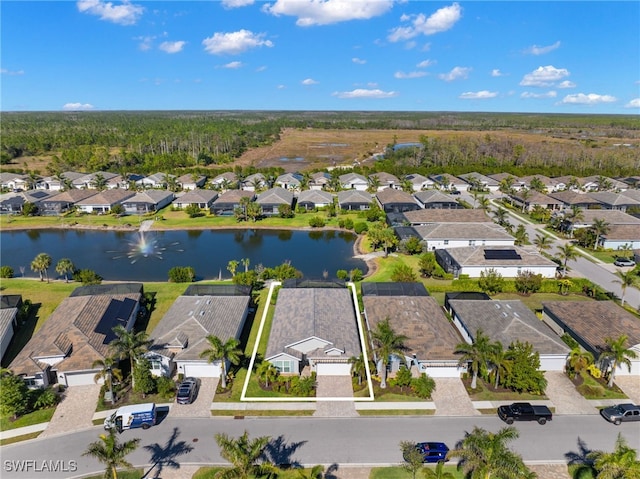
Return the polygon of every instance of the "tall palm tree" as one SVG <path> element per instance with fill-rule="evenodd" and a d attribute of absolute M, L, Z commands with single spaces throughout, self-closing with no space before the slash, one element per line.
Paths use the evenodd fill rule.
<path fill-rule="evenodd" d="M 508 222 L 507 217 L 507 210 L 499 207 L 493 212 L 493 217 L 496 222 L 501 226 L 503 226 Z"/>
<path fill-rule="evenodd" d="M 72 261 L 68 258 L 61 258 L 58 262 L 55 268 L 56 272 L 61 275 L 64 275 L 65 279 L 65 283 L 68 283 L 69 273 L 73 273 L 75 271 L 75 267 Z"/>
<path fill-rule="evenodd" d="M 488 211 L 490 207 L 490 202 L 489 198 L 486 197 L 488 196 L 483 196 L 479 198 L 478 203 L 479 208 L 483 210 L 484 211 Z"/>
<path fill-rule="evenodd" d="M 108 433 L 99 435 L 100 441 L 96 441 L 89 444 L 87 450 L 81 455 L 94 457 L 100 462 L 106 465 L 104 479 L 118 479 L 117 468 L 122 467 L 129 468 L 133 466 L 124 458 L 137 448 L 140 441 L 140 438 L 133 439 L 120 443 L 117 438 L 115 429 L 110 429 Z"/>
<path fill-rule="evenodd" d="M 105 386 L 106 384 L 109 389 L 111 403 L 115 404 L 115 397 L 113 393 L 113 385 L 114 379 L 121 382 L 123 379 L 122 371 L 116 367 L 116 360 L 111 357 L 106 357 L 103 359 L 97 359 L 92 364 L 92 368 L 100 368 L 100 371 L 97 372 L 94 377 L 94 383 L 104 379 Z"/>
<path fill-rule="evenodd" d="M 220 361 L 222 388 L 226 389 L 227 384 L 226 379 L 227 375 L 226 368 L 226 362 L 228 361 L 235 365 L 239 364 L 241 358 L 242 352 L 238 347 L 240 343 L 236 338 L 229 338 L 224 344 L 221 339 L 213 335 L 208 335 L 206 339 L 210 347 L 200 353 L 200 357 L 202 358 L 206 357 L 209 363 Z"/>
<path fill-rule="evenodd" d="M 137 332 L 126 330 L 123 326 L 119 325 L 113 328 L 116 338 L 110 343 L 109 347 L 113 351 L 114 355 L 120 359 L 129 359 L 132 382 L 132 388 L 134 385 L 134 378 L 133 371 L 136 361 L 143 353 L 147 351 L 152 342 L 148 337 L 147 333 L 143 331 Z"/>
<path fill-rule="evenodd" d="M 619 270 L 615 274 L 619 279 L 614 281 L 614 283 L 620 284 L 622 292 L 621 301 L 621 305 L 624 306 L 625 300 L 626 290 L 628 286 L 633 286 L 636 281 L 638 277 L 632 269 L 626 272 Z"/>
<path fill-rule="evenodd" d="M 271 439 L 269 436 L 262 436 L 254 439 L 250 439 L 246 430 L 243 435 L 237 438 L 233 438 L 224 433 L 219 433 L 215 435 L 215 439 L 220 449 L 220 453 L 222 457 L 231 463 L 232 467 L 216 473 L 215 477 L 218 479 L 247 479 L 257 476 L 261 476 L 278 472 L 277 466 L 263 459 L 264 453 Z"/>
<path fill-rule="evenodd" d="M 536 235 L 534 241 L 533 239 L 533 244 L 536 245 L 540 253 L 547 250 L 551 248 L 553 242 L 551 238 L 544 234 L 540 233 Z"/>
<path fill-rule="evenodd" d="M 500 378 L 510 373 L 513 363 L 508 350 L 505 350 L 501 342 L 497 341 L 490 346 L 487 357 L 487 361 L 491 369 L 491 374 L 493 374 L 495 382 L 493 387 L 497 388 L 500 382 Z"/>
<path fill-rule="evenodd" d="M 606 350 L 601 353 L 600 358 L 609 361 L 611 368 L 608 384 L 609 389 L 613 386 L 614 381 L 617 368 L 622 365 L 627 366 L 628 370 L 631 371 L 631 359 L 636 359 L 638 355 L 633 349 L 627 348 L 626 344 L 628 339 L 628 335 L 622 334 L 617 338 L 605 337 Z"/>
<path fill-rule="evenodd" d="M 610 225 L 605 219 L 601 218 L 597 218 L 593 220 L 591 228 L 595 232 L 594 250 L 598 249 L 600 238 L 608 233 L 610 229 Z"/>
<path fill-rule="evenodd" d="M 459 457 L 458 470 L 462 470 L 468 479 L 489 479 L 493 477 L 504 479 L 521 479 L 527 477 L 535 477 L 528 469 L 520 456 L 509 449 L 507 443 L 518 438 L 518 430 L 511 426 L 500 429 L 497 433 L 491 433 L 475 425 L 471 433 L 467 432 L 464 438 L 456 445 L 456 449 L 449 452 L 448 457 Z"/>
<path fill-rule="evenodd" d="M 472 377 L 471 388 L 476 390 L 477 384 L 477 379 L 479 374 L 485 374 L 487 367 L 487 358 L 491 345 L 489 337 L 480 329 L 479 329 L 472 344 L 465 342 L 459 343 L 456 347 L 454 353 L 462 355 L 459 361 L 460 365 L 465 366 L 472 371 Z"/>
<path fill-rule="evenodd" d="M 619 432 L 615 445 L 614 451 L 610 453 L 606 453 L 602 451 L 593 451 L 588 454 L 587 458 L 593 461 L 593 466 L 597 472 L 597 479 L 640 479 L 640 461 L 637 456 L 637 451 L 629 446 L 623 436 Z"/>
<path fill-rule="evenodd" d="M 52 261 L 51 256 L 46 253 L 39 253 L 34 259 L 31 263 L 31 269 L 39 273 L 40 281 L 44 281 L 45 277 L 49 282 L 47 270 L 51 265 Z"/>
<path fill-rule="evenodd" d="M 377 359 L 377 368 L 381 378 L 380 388 L 386 388 L 387 371 L 387 367 L 390 361 L 390 357 L 394 355 L 402 358 L 406 349 L 404 342 L 408 339 L 405 335 L 397 334 L 390 325 L 390 318 L 388 317 L 376 325 L 375 329 L 371 333 L 371 337 L 373 344 L 373 351 Z"/>
<path fill-rule="evenodd" d="M 358 356 L 353 356 L 348 360 L 351 365 L 351 371 L 353 375 L 357 376 L 359 386 L 362 382 L 362 378 L 366 375 L 366 366 L 364 353 L 362 353 Z"/>
<path fill-rule="evenodd" d="M 259 365 L 256 370 L 256 374 L 259 379 L 264 382 L 266 387 L 268 388 L 270 383 L 274 381 L 278 377 L 279 371 L 271 362 L 263 360 Z"/>
<path fill-rule="evenodd" d="M 563 276 L 567 276 L 567 265 L 568 261 L 577 259 L 578 253 L 576 249 L 571 243 L 566 243 L 559 247 L 558 248 L 559 261 L 563 264 Z"/>

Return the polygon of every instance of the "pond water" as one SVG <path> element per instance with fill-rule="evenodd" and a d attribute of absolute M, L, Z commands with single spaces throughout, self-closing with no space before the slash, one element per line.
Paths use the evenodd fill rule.
<path fill-rule="evenodd" d="M 366 262 L 353 257 L 353 247 L 356 237 L 353 233 L 325 230 L 305 231 L 283 230 L 238 229 L 233 230 L 202 230 L 146 232 L 125 232 L 78 230 L 45 230 L 7 231 L 0 233 L 1 264 L 13 267 L 15 276 L 37 277 L 37 273 L 31 271 L 30 264 L 37 254 L 44 252 L 52 257 L 52 265 L 48 272 L 51 278 L 56 277 L 55 266 L 60 258 L 70 258 L 77 268 L 94 270 L 106 280 L 139 281 L 167 281 L 169 269 L 175 266 L 190 266 L 194 268 L 198 279 L 230 278 L 227 268 L 229 261 L 250 258 L 250 270 L 260 263 L 266 267 L 274 267 L 287 260 L 307 278 L 321 279 L 325 270 L 332 279 L 339 269 L 349 270 L 358 268 L 367 273 Z M 236 271 L 245 271 L 241 263 Z"/>

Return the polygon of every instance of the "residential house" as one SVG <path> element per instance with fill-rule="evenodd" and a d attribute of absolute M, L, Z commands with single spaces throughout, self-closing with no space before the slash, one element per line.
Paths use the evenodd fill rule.
<path fill-rule="evenodd" d="M 436 175 L 431 175 L 429 178 L 436 184 L 439 189 L 449 191 L 455 191 L 464 192 L 468 191 L 469 183 L 457 177 L 447 173 Z"/>
<path fill-rule="evenodd" d="M 102 214 L 109 213 L 112 207 L 117 204 L 121 204 L 126 200 L 133 197 L 136 193 L 135 191 L 124 190 L 120 189 L 114 189 L 112 190 L 105 190 L 80 201 L 76 202 L 76 206 L 79 211 L 87 213 L 95 213 Z"/>
<path fill-rule="evenodd" d="M 517 191 L 524 189 L 526 186 L 525 181 L 509 173 L 499 173 L 495 174 L 491 174 L 486 176 L 492 180 L 497 181 L 499 185 L 498 190 L 500 190 L 500 186 L 505 182 L 505 184 L 510 184 L 512 190 Z"/>
<path fill-rule="evenodd" d="M 558 335 L 569 334 L 583 348 L 593 354 L 603 371 L 610 369 L 610 365 L 606 362 L 602 362 L 601 354 L 606 350 L 606 338 L 616 339 L 625 334 L 628 338 L 626 347 L 635 351 L 637 358 L 631 360 L 631 371 L 621 364 L 616 371 L 616 375 L 640 375 L 640 323 L 636 317 L 612 301 L 550 301 L 542 303 L 543 309 L 543 321 L 549 325 Z"/>
<path fill-rule="evenodd" d="M 285 190 L 298 191 L 302 190 L 302 182 L 303 176 L 298 173 L 286 173 L 277 177 L 274 185 L 281 188 Z"/>
<path fill-rule="evenodd" d="M 236 174 L 232 172 L 225 172 L 215 177 L 210 181 L 214 189 L 221 190 L 229 190 L 237 183 L 238 179 Z"/>
<path fill-rule="evenodd" d="M 65 186 L 60 180 L 54 176 L 47 176 L 39 179 L 34 187 L 37 189 L 53 191 L 62 191 Z"/>
<path fill-rule="evenodd" d="M 324 190 L 328 188 L 331 180 L 331 176 L 326 172 L 317 172 L 311 174 L 311 180 L 308 187 L 312 190 Z"/>
<path fill-rule="evenodd" d="M 377 192 L 375 195 L 376 200 L 381 208 L 386 213 L 401 213 L 420 209 L 420 207 L 413 196 L 410 194 L 401 190 L 388 188 Z"/>
<path fill-rule="evenodd" d="M 418 236 L 425 245 L 425 249 L 429 250 L 459 248 L 479 245 L 488 247 L 493 246 L 514 246 L 515 238 L 511 235 L 502 227 L 496 224 L 490 223 L 434 223 L 429 225 L 413 226 Z"/>
<path fill-rule="evenodd" d="M 613 250 L 632 249 L 630 250 L 640 249 L 640 224 L 628 225 L 611 225 L 606 233 L 602 234 L 599 241 L 600 246 L 604 249 Z"/>
<path fill-rule="evenodd" d="M 142 284 L 134 283 L 115 283 L 109 284 L 79 287 L 74 290 L 70 297 L 64 299 L 39 329 L 35 333 L 8 367 L 17 375 L 22 376 L 30 387 L 44 387 L 56 383 L 70 387 L 80 385 L 94 384 L 94 377 L 100 369 L 93 366 L 94 362 L 110 356 L 109 344 L 116 338 L 113 328 L 119 325 L 130 331 L 134 325 L 139 309 L 143 291 Z"/>
<path fill-rule="evenodd" d="M 566 223 L 565 228 L 570 232 L 576 229 L 583 228 L 588 228 L 592 226 L 596 220 L 604 220 L 609 226 L 620 225 L 640 225 L 640 218 L 628 214 L 618 210 L 612 210 L 593 209 L 589 210 L 583 210 L 580 218 L 571 222 L 565 219 Z"/>
<path fill-rule="evenodd" d="M 613 192 L 611 191 L 601 191 L 597 192 L 589 193 L 589 196 L 601 203 L 603 209 L 612 210 L 617 210 L 626 212 L 628 208 L 633 208 L 640 209 L 640 200 L 633 199 L 631 196 Z"/>
<path fill-rule="evenodd" d="M 500 342 L 506 351 L 509 345 L 518 341 L 531 344 L 534 351 L 539 354 L 541 371 L 564 371 L 570 349 L 555 332 L 538 318 L 535 313 L 519 300 L 509 300 L 493 301 L 456 299 L 449 301 L 453 323 L 468 344 L 473 344 L 480 329 L 493 341 Z"/>
<path fill-rule="evenodd" d="M 401 189 L 401 184 L 400 180 L 396 176 L 386 172 L 377 172 L 369 175 L 368 180 L 370 185 L 377 184 L 377 191 L 381 191 L 388 188 L 397 189 Z"/>
<path fill-rule="evenodd" d="M 413 191 L 417 192 L 426 190 L 435 187 L 434 181 L 422 175 L 416 173 L 414 174 L 409 174 L 404 178 L 411 183 Z"/>
<path fill-rule="evenodd" d="M 169 205 L 175 197 L 174 192 L 163 190 L 148 190 L 135 194 L 134 196 L 127 199 L 122 203 L 126 213 L 129 214 L 146 214 L 156 212 Z"/>
<path fill-rule="evenodd" d="M 414 197 L 421 208 L 428 209 L 462 209 L 463 207 L 452 195 L 445 194 L 438 190 L 428 190 L 426 191 L 420 191 L 413 194 Z"/>
<path fill-rule="evenodd" d="M 436 300 L 430 296 L 421 283 L 386 283 L 362 283 L 362 300 L 367 326 L 370 332 L 375 331 L 378 324 L 387 319 L 395 333 L 406 336 L 404 343 L 406 349 L 402 357 L 392 356 L 388 369 L 392 373 L 397 372 L 403 362 L 416 375 L 424 373 L 431 377 L 448 377 L 459 378 L 463 370 L 458 366 L 459 358 L 454 352 L 461 339 L 447 318 Z M 378 371 L 382 367 L 378 363 Z"/>
<path fill-rule="evenodd" d="M 492 269 L 506 278 L 517 277 L 519 272 L 529 271 L 535 274 L 539 274 L 544 278 L 555 278 L 557 264 L 543 256 L 533 247 L 517 246 L 481 246 L 477 245 L 457 248 L 438 249 L 435 253 L 437 262 L 447 273 L 451 273 L 456 278 L 462 275 L 467 275 L 472 278 L 480 277 L 482 272 L 486 273 Z"/>
<path fill-rule="evenodd" d="M 323 208 L 334 204 L 334 195 L 326 191 L 316 190 L 303 190 L 298 194 L 297 203 L 297 208 L 303 208 L 306 210 L 312 210 L 316 208 Z"/>
<path fill-rule="evenodd" d="M 459 175 L 457 176 L 469 184 L 469 189 L 476 190 L 494 192 L 498 191 L 500 186 L 500 182 L 488 176 L 475 172 Z"/>
<path fill-rule="evenodd" d="M 170 180 L 177 179 L 175 175 L 164 173 L 159 172 L 142 178 L 135 182 L 136 186 L 141 188 L 162 189 L 167 188 Z"/>
<path fill-rule="evenodd" d="M 0 295 L 0 359 L 4 361 L 3 359 L 7 351 L 15 332 L 19 328 L 18 319 L 23 302 L 22 301 L 22 296 L 18 294 L 19 295 Z"/>
<path fill-rule="evenodd" d="M 259 194 L 255 201 L 261 206 L 263 215 L 270 216 L 278 215 L 280 212 L 280 208 L 286 206 L 293 208 L 294 196 L 292 191 L 279 187 L 274 187 Z"/>
<path fill-rule="evenodd" d="M 183 209 L 190 205 L 196 205 L 202 209 L 210 209 L 215 201 L 218 197 L 218 192 L 211 190 L 195 189 L 179 196 L 172 203 L 175 208 Z"/>
<path fill-rule="evenodd" d="M 603 176 L 594 175 L 578 179 L 580 182 L 584 191 L 609 191 L 620 192 L 625 190 L 628 188 L 627 184 L 621 181 Z"/>
<path fill-rule="evenodd" d="M 77 202 L 87 199 L 97 194 L 97 190 L 77 189 L 73 189 L 61 192 L 60 192 L 42 201 L 39 205 L 39 214 L 45 216 L 53 216 L 63 214 L 74 208 Z"/>
<path fill-rule="evenodd" d="M 408 211 L 401 214 L 404 218 L 403 223 L 415 226 L 442 223 L 486 223 L 493 224 L 492 220 L 483 209 L 459 209 L 451 210 L 434 208 L 432 209 L 420 209 L 413 211 Z"/>
<path fill-rule="evenodd" d="M 351 372 L 350 358 L 359 356 L 362 351 L 353 296 L 348 289 L 343 287 L 333 288 L 288 288 L 284 287 L 279 290 L 275 308 L 265 356 L 265 360 L 271 362 L 281 373 L 300 374 L 306 367 L 311 372 L 315 371 L 319 375 L 333 375 L 350 376 Z"/>
<path fill-rule="evenodd" d="M 365 191 L 353 189 L 353 190 L 340 191 L 337 195 L 339 208 L 342 210 L 354 211 L 362 211 L 370 209 L 373 199 L 371 195 Z"/>
<path fill-rule="evenodd" d="M 206 338 L 210 335 L 214 336 L 225 342 L 232 338 L 239 340 L 250 309 L 251 297 L 249 288 L 232 285 L 191 285 L 182 295 L 177 298 L 155 328 L 150 336 L 153 343 L 145 355 L 151 364 L 151 371 L 154 375 L 172 377 L 175 373 L 193 377 L 221 377 L 221 361 L 208 362 L 206 357 L 200 357 L 201 353 L 211 347 Z M 229 364 L 226 364 L 227 372 Z"/>
<path fill-rule="evenodd" d="M 241 206 L 243 198 L 247 198 L 250 202 L 255 199 L 255 193 L 251 191 L 239 190 L 228 190 L 221 194 L 213 203 L 211 207 L 211 214 L 219 216 L 233 216 L 236 208 Z"/>
<path fill-rule="evenodd" d="M 181 189 L 186 191 L 201 188 L 205 185 L 207 178 L 206 176 L 197 174 L 185 174 L 177 178 L 177 182 Z"/>
<path fill-rule="evenodd" d="M 369 183 L 366 177 L 362 175 L 352 172 L 345 174 L 339 176 L 339 180 L 341 185 L 344 190 L 349 190 L 353 189 L 361 191 L 366 191 L 369 187 Z"/>
<path fill-rule="evenodd" d="M 72 187 L 78 189 L 96 189 L 97 183 L 99 181 L 104 181 L 104 187 L 106 188 L 109 181 L 114 179 L 120 175 L 109 172 L 101 171 L 99 172 L 89 173 L 71 180 Z"/>
<path fill-rule="evenodd" d="M 555 177 L 552 179 L 556 182 L 556 186 L 553 190 L 554 192 L 559 191 L 576 191 L 574 192 L 582 191 L 582 184 L 580 178 L 570 175 L 563 175 L 565 176 Z"/>
<path fill-rule="evenodd" d="M 519 178 L 522 188 L 532 189 L 532 182 L 542 184 L 544 187 L 544 192 L 560 191 L 566 189 L 566 185 L 560 181 L 554 178 L 550 178 L 546 176 L 542 175 L 530 175 L 528 176 L 524 176 Z"/>
<path fill-rule="evenodd" d="M 34 190 L 7 193 L 0 195 L 0 214 L 22 214 L 23 206 L 27 203 L 30 203 L 36 206 L 39 211 L 42 202 L 58 193 L 54 191 Z"/>
<path fill-rule="evenodd" d="M 28 176 L 26 175 L 19 174 L 7 172 L 0 172 L 0 186 L 3 190 L 18 191 L 27 190 Z"/>
<path fill-rule="evenodd" d="M 602 207 L 601 203 L 587 194 L 578 191 L 570 190 L 551 192 L 547 195 L 563 204 L 564 208 L 569 209 L 573 207 L 577 207 L 585 209 L 601 209 Z"/>
<path fill-rule="evenodd" d="M 266 177 L 261 173 L 257 173 L 247 176 L 242 182 L 242 189 L 248 191 L 258 191 L 263 189 L 267 187 L 268 185 Z"/>
<path fill-rule="evenodd" d="M 560 211 L 564 206 L 563 202 L 548 195 L 539 192 L 535 190 L 522 189 L 512 194 L 507 195 L 511 204 L 529 212 L 533 211 L 538 206 L 553 211 Z"/>

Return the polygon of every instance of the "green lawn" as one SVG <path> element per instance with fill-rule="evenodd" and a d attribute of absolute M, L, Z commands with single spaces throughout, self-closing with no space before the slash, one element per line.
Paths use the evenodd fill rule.
<path fill-rule="evenodd" d="M 134 470 L 118 470 L 117 475 L 118 479 L 140 479 L 146 476 L 143 469 L 136 469 Z M 103 473 L 98 475 L 90 476 L 85 477 L 85 479 L 102 479 L 106 476 Z M 107 476 L 111 478 L 111 475 Z"/>
<path fill-rule="evenodd" d="M 412 479 L 412 475 L 399 466 L 393 467 L 372 468 L 369 479 Z M 448 465 L 443 468 L 444 472 L 449 472 L 454 475 L 454 479 L 464 479 L 464 475 L 456 469 L 456 466 Z M 423 477 L 422 473 L 418 473 L 417 477 L 421 478 Z M 434 467 L 432 466 L 424 466 L 427 467 Z"/>
<path fill-rule="evenodd" d="M 192 479 L 214 479 L 216 473 L 225 469 L 221 467 L 201 467 L 192 477 Z M 310 472 L 310 469 L 288 469 L 281 472 L 277 474 L 278 479 L 300 479 L 300 472 L 303 471 Z"/>
<path fill-rule="evenodd" d="M 24 415 L 13 421 L 7 417 L 0 418 L 0 431 L 5 431 L 47 422 L 49 422 L 55 411 L 55 408 L 49 408 L 40 410 Z"/>
<path fill-rule="evenodd" d="M 41 431 L 23 435 L 5 439 L 0 440 L 0 446 L 10 445 L 11 444 L 36 438 L 41 434 Z"/>

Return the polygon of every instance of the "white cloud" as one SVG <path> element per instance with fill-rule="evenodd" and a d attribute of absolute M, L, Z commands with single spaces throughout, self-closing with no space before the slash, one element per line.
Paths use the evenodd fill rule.
<path fill-rule="evenodd" d="M 603 95 L 591 93 L 589 94 L 577 93 L 579 94 L 568 95 L 564 97 L 561 103 L 568 104 L 576 104 L 593 105 L 603 103 L 610 103 L 618 101 L 616 98 L 610 95 Z"/>
<path fill-rule="evenodd" d="M 577 85 L 573 82 L 568 80 L 566 80 L 561 82 L 556 86 L 559 88 L 564 89 L 571 88 L 575 88 L 576 86 Z"/>
<path fill-rule="evenodd" d="M 397 92 L 391 91 L 386 92 L 382 90 L 378 89 L 355 89 L 351 91 L 335 92 L 331 95 L 341 98 L 349 99 L 356 98 L 376 98 L 380 99 L 387 98 L 391 98 L 397 96 Z"/>
<path fill-rule="evenodd" d="M 491 72 L 491 76 L 494 77 L 500 77 L 505 75 L 498 69 L 493 69 Z"/>
<path fill-rule="evenodd" d="M 78 0 L 77 7 L 80 12 L 92 15 L 99 16 L 101 20 L 109 21 L 121 25 L 134 25 L 140 18 L 145 9 L 142 6 L 133 4 L 127 1 L 115 6 L 112 2 L 105 2 L 101 0 Z"/>
<path fill-rule="evenodd" d="M 172 54 L 182 51 L 187 42 L 185 41 L 177 41 L 171 42 L 167 41 L 159 44 L 159 49 L 167 53 Z"/>
<path fill-rule="evenodd" d="M 297 17 L 296 25 L 301 26 L 327 25 L 352 20 L 365 20 L 382 15 L 391 9 L 394 0 L 357 1 L 349 0 L 276 0 L 275 3 L 264 4 L 263 11 L 276 16 L 284 15 Z"/>
<path fill-rule="evenodd" d="M 547 87 L 552 85 L 556 82 L 570 75 L 569 71 L 566 69 L 558 69 L 551 65 L 546 66 L 541 66 L 532 72 L 525 75 L 519 84 L 522 86 L 526 86 Z"/>
<path fill-rule="evenodd" d="M 0 73 L 4 75 L 15 76 L 23 75 L 24 74 L 24 70 L 10 70 L 6 69 L 2 68 L 4 69 L 0 69 Z"/>
<path fill-rule="evenodd" d="M 550 52 L 560 47 L 561 43 L 560 41 L 556 41 L 554 44 L 546 46 L 540 46 L 534 45 L 526 49 L 524 53 L 535 55 L 542 55 Z"/>
<path fill-rule="evenodd" d="M 242 67 L 243 66 L 244 66 L 242 62 L 238 61 L 235 61 L 222 65 L 222 68 L 229 69 L 237 69 Z"/>
<path fill-rule="evenodd" d="M 468 67 L 460 67 L 456 66 L 449 73 L 439 74 L 438 77 L 442 80 L 449 82 L 459 79 L 467 79 L 468 75 L 472 69 Z"/>
<path fill-rule="evenodd" d="M 94 108 L 94 106 L 88 103 L 84 104 L 77 102 L 75 103 L 68 103 L 64 104 L 62 108 L 63 110 L 72 111 L 90 110 Z"/>
<path fill-rule="evenodd" d="M 311 78 L 308 78 L 301 81 L 302 84 L 307 86 L 312 85 L 318 84 L 319 82 Z"/>
<path fill-rule="evenodd" d="M 286 86 L 282 84 L 279 85 L 278 84 L 276 88 L 279 89 L 286 89 Z"/>
<path fill-rule="evenodd" d="M 549 91 L 545 93 L 543 93 L 523 92 L 520 97 L 526 99 L 530 98 L 534 99 L 555 98 L 557 95 L 556 91 L 552 90 Z"/>
<path fill-rule="evenodd" d="M 625 108 L 640 108 L 640 98 L 635 98 L 625 105 Z"/>
<path fill-rule="evenodd" d="M 416 66 L 418 68 L 426 68 L 430 66 L 435 65 L 437 62 L 433 60 L 428 60 L 428 59 L 418 63 Z"/>
<path fill-rule="evenodd" d="M 255 0 L 222 0 L 222 4 L 224 8 L 230 9 L 233 8 L 238 8 L 248 6 L 253 4 Z"/>
<path fill-rule="evenodd" d="M 353 59 L 352 57 L 352 62 L 358 64 L 363 65 L 361 64 L 366 64 L 366 60 L 355 57 Z"/>
<path fill-rule="evenodd" d="M 458 3 L 453 3 L 452 5 L 438 9 L 435 13 L 428 17 L 423 14 L 413 15 L 409 16 L 405 15 L 401 16 L 401 21 L 410 21 L 412 25 L 398 27 L 392 30 L 387 39 L 392 42 L 396 42 L 410 39 L 420 35 L 431 35 L 449 30 L 459 21 L 462 15 L 462 9 Z"/>
<path fill-rule="evenodd" d="M 498 94 L 498 92 L 492 92 L 485 90 L 475 92 L 466 92 L 462 93 L 459 97 L 461 99 L 486 99 L 495 98 Z"/>
<path fill-rule="evenodd" d="M 428 73 L 423 71 L 415 71 L 406 73 L 401 71 L 399 71 L 394 74 L 395 79 L 410 79 L 423 77 L 427 75 L 428 75 Z"/>
<path fill-rule="evenodd" d="M 263 40 L 265 34 L 255 34 L 248 30 L 243 29 L 235 32 L 225 33 L 216 32 L 212 37 L 205 38 L 202 42 L 205 48 L 205 51 L 211 54 L 221 55 L 226 54 L 240 54 L 250 49 L 264 46 L 273 48 L 274 44 L 269 40 Z"/>
<path fill-rule="evenodd" d="M 263 65 L 258 67 L 254 70 L 257 72 L 261 72 L 267 70 L 267 66 Z"/>

